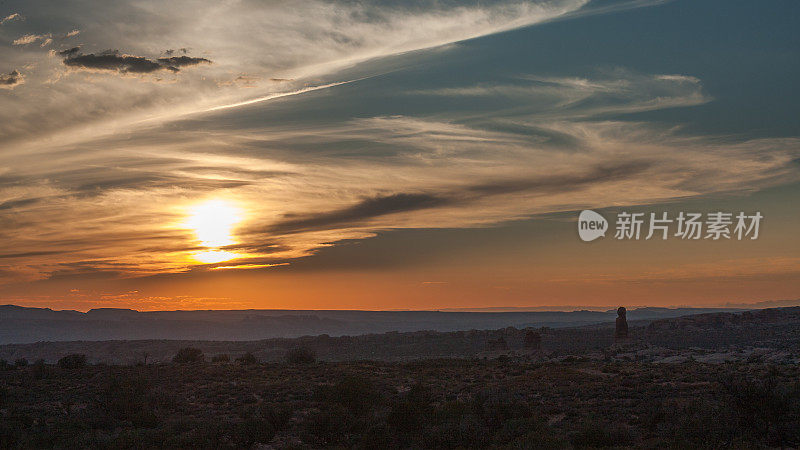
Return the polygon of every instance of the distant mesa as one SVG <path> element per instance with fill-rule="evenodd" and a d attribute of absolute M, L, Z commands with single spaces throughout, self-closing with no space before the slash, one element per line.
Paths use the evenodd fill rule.
<path fill-rule="evenodd" d="M 0 304 L 0 344 L 21 344 L 48 341 L 92 341 L 157 339 L 223 341 L 246 341 L 274 338 L 292 338 L 325 334 L 331 337 L 377 333 L 429 330 L 443 332 L 463 330 L 496 330 L 506 327 L 515 327 L 519 329 L 537 329 L 547 341 L 541 344 L 550 351 L 549 333 L 541 331 L 542 327 L 559 328 L 589 326 L 607 326 L 604 342 L 612 343 L 614 336 L 613 320 L 618 316 L 616 308 L 602 311 L 446 311 L 347 311 L 297 310 L 143 311 L 121 308 L 96 308 L 86 312 L 32 308 Z M 719 320 L 738 320 L 743 310 L 719 308 L 640 308 L 629 310 L 632 327 L 641 327 L 652 321 L 706 313 L 725 313 Z M 517 335 L 506 333 L 504 338 L 512 349 L 524 349 L 524 332 Z M 480 344 L 482 349 L 488 349 L 488 340 L 483 338 Z M 763 321 L 776 320 L 765 315 Z M 640 332 L 631 330 L 639 339 Z M 658 326 L 672 326 L 670 322 Z M 742 315 L 742 321 L 750 316 Z M 210 355 L 218 353 L 215 349 Z"/>
<path fill-rule="evenodd" d="M 86 312 L 86 315 L 94 319 L 121 320 L 141 316 L 140 312 L 136 310 L 124 308 L 93 308 Z"/>

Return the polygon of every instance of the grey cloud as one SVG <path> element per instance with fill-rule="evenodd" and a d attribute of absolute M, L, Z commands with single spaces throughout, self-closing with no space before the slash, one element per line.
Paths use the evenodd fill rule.
<path fill-rule="evenodd" d="M 212 62 L 208 59 L 200 57 L 190 57 L 185 55 L 183 56 L 174 56 L 162 58 L 158 58 L 158 62 L 164 66 L 173 67 L 180 67 L 197 65 L 203 63 L 210 63 Z"/>
<path fill-rule="evenodd" d="M 29 251 L 31 252 L 12 253 L 4 254 L 0 254 L 0 259 L 5 259 L 22 258 L 36 256 L 44 256 L 60 254 L 66 253 L 63 251 Z"/>
<path fill-rule="evenodd" d="M 21 73 L 16 70 L 14 70 L 9 73 L 4 74 L 0 74 L 0 89 L 12 89 L 17 86 L 24 83 L 24 77 Z"/>
<path fill-rule="evenodd" d="M 200 175 L 214 175 L 223 176 L 229 179 L 256 180 L 261 180 L 293 175 L 294 173 L 289 171 L 267 170 L 245 169 L 247 168 L 233 167 L 201 166 L 184 167 L 180 171 Z"/>
<path fill-rule="evenodd" d="M 41 198 L 29 198 L 27 199 L 23 199 L 8 201 L 0 203 L 0 210 L 13 210 L 13 209 L 31 205 L 41 201 Z"/>
<path fill-rule="evenodd" d="M 261 241 L 253 243 L 235 244 L 222 247 L 221 250 L 238 252 L 242 252 L 262 255 L 266 255 L 283 252 L 287 252 L 292 250 L 292 247 L 281 244 L 279 241 Z"/>
<path fill-rule="evenodd" d="M 79 53 L 80 49 L 80 47 L 73 47 L 68 49 L 58 52 L 58 54 L 64 57 L 70 57 L 75 55 Z"/>
<path fill-rule="evenodd" d="M 113 190 L 130 190 L 145 191 L 150 189 L 167 188 L 180 188 L 196 190 L 200 192 L 211 190 L 238 187 L 248 185 L 251 181 L 235 179 L 215 179 L 185 176 L 175 174 L 152 171 L 131 170 L 106 167 L 91 167 L 80 169 L 74 169 L 51 174 L 50 179 L 53 185 L 63 188 L 72 195 L 83 196 L 101 195 Z"/>
<path fill-rule="evenodd" d="M 82 54 L 79 47 L 74 47 L 58 53 L 65 58 L 63 63 L 71 67 L 89 70 L 96 70 L 113 71 L 121 73 L 146 74 L 164 70 L 178 72 L 180 67 L 196 65 L 202 63 L 211 63 L 209 59 L 184 56 L 176 57 L 162 58 L 152 60 L 142 56 L 123 54 L 116 50 L 111 50 L 95 54 Z"/>
<path fill-rule="evenodd" d="M 113 71 L 117 71 L 123 73 L 149 73 L 165 69 L 167 68 L 158 63 L 143 57 L 120 54 L 117 50 L 98 54 L 77 54 L 64 58 L 64 64 L 71 67 L 76 67 L 86 69 L 91 69 Z"/>
<path fill-rule="evenodd" d="M 118 179 L 110 179 L 100 180 L 78 186 L 74 191 L 78 194 L 104 194 L 108 191 L 118 189 L 128 189 L 143 190 L 161 188 L 187 188 L 200 192 L 220 189 L 240 187 L 250 184 L 248 181 L 233 180 L 193 179 L 188 177 L 166 176 L 162 176 L 155 174 L 147 174 L 143 175 Z"/>
<path fill-rule="evenodd" d="M 551 193 L 560 193 L 582 188 L 590 185 L 622 180 L 637 177 L 651 166 L 651 162 L 640 161 L 611 165 L 602 165 L 592 168 L 585 173 L 557 175 L 520 180 L 505 180 L 468 186 L 460 190 L 440 194 L 414 193 L 404 193 L 368 198 L 348 207 L 316 215 L 287 219 L 271 227 L 269 231 L 289 234 L 298 232 L 352 226 L 384 215 L 464 204 L 489 196 L 512 194 L 520 192 Z"/>
<path fill-rule="evenodd" d="M 481 184 L 470 186 L 466 191 L 485 195 L 497 195 L 508 194 L 525 191 L 534 191 L 542 193 L 562 192 L 593 184 L 628 179 L 639 175 L 651 166 L 652 162 L 642 161 L 612 165 L 603 165 L 595 167 L 583 174 L 567 175 L 556 175 L 527 180 L 512 180 Z"/>
<path fill-rule="evenodd" d="M 386 196 L 381 196 L 364 199 L 354 205 L 341 209 L 312 216 L 286 220 L 272 227 L 270 231 L 289 233 L 312 229 L 323 229 L 327 227 L 339 226 L 357 223 L 373 218 L 394 213 L 405 212 L 442 206 L 450 202 L 447 198 L 421 193 L 399 193 Z"/>

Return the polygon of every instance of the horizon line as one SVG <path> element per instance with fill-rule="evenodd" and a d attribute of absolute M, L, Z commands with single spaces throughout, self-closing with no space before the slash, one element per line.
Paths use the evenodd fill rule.
<path fill-rule="evenodd" d="M 660 306 L 644 305 L 590 306 L 570 305 L 558 306 L 554 305 L 542 306 L 508 306 L 486 307 L 457 307 L 422 309 L 354 309 L 350 308 L 336 309 L 249 308 L 233 309 L 155 309 L 151 310 L 120 307 L 96 307 L 85 310 L 69 309 L 54 309 L 50 307 L 36 306 L 28 306 L 13 304 L 1 304 L 0 308 L 10 307 L 45 310 L 56 312 L 73 312 L 85 314 L 91 311 L 105 310 L 128 311 L 141 313 L 156 312 L 245 312 L 249 311 L 324 312 L 408 312 L 481 313 L 530 312 L 606 312 L 613 311 L 620 306 L 625 306 L 630 312 L 642 309 L 665 309 L 669 310 L 690 309 L 710 309 L 751 310 L 800 306 L 800 299 L 791 300 L 787 299 L 747 303 L 728 303 L 717 305 L 678 305 Z"/>

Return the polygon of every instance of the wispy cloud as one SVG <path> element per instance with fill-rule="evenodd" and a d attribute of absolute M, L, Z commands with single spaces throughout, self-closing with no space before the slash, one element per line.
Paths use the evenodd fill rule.
<path fill-rule="evenodd" d="M 15 20 L 21 20 L 22 16 L 18 13 L 13 13 L 0 19 L 0 25 L 2 25 Z"/>
<path fill-rule="evenodd" d="M 585 13 L 587 0 L 535 2 L 298 2 L 243 2 L 241 8 L 182 0 L 166 3 L 149 0 L 134 2 L 98 2 L 96 8 L 79 12 L 58 2 L 43 5 L 37 14 L 62 17 L 64 28 L 23 30 L 26 34 L 0 49 L 0 59 L 19 69 L 0 76 L 0 88 L 10 89 L 24 82 L 26 88 L 4 93 L 0 110 L 0 141 L 6 150 L 0 157 L 1 278 L 15 280 L 97 274 L 124 276 L 280 265 L 347 239 L 361 239 L 389 229 L 488 226 L 533 215 L 586 207 L 649 203 L 730 191 L 750 191 L 796 179 L 800 142 L 797 138 L 738 139 L 688 134 L 631 117 L 635 113 L 696 106 L 712 101 L 699 79 L 687 74 L 644 74 L 618 69 L 583 77 L 530 75 L 499 81 L 393 91 L 393 84 L 369 91 L 399 103 L 371 106 L 345 114 L 334 105 L 377 73 L 386 73 L 390 56 L 414 59 L 417 51 Z M 189 208 L 202 199 L 220 197 L 244 206 L 246 218 L 233 230 L 237 243 L 221 250 L 243 255 L 235 260 L 201 266 L 189 256 L 205 248 L 183 221 Z M 53 38 L 51 53 L 31 44 Z M 438 107 L 449 100 L 459 101 L 460 108 Z M 655 2 L 629 2 L 624 8 L 649 5 Z M 81 45 L 69 40 L 80 30 Z M 426 105 L 414 110 L 414 100 Z"/>
<path fill-rule="evenodd" d="M 112 131 L 154 116 L 166 121 L 193 112 L 254 101 L 252 90 L 261 90 L 260 99 L 273 99 L 314 86 L 333 86 L 342 80 L 331 79 L 336 72 L 364 61 L 443 45 L 542 22 L 582 7 L 589 0 L 560 0 L 553 2 L 466 2 L 455 4 L 430 1 L 409 5 L 374 2 L 333 2 L 311 1 L 289 6 L 278 3 L 248 3 L 241 8 L 213 7 L 190 0 L 163 3 L 150 0 L 143 2 L 96 3 L 90 10 L 77 11 L 58 4 L 42 6 L 37 14 L 58 17 L 78 27 L 58 36 L 35 29 L 14 41 L 25 50 L 24 61 L 37 61 L 37 70 L 29 75 L 28 84 L 44 85 L 65 95 L 41 95 L 32 90 L 25 99 L 9 99 L 0 114 L 0 135 L 16 142 L 34 136 L 39 138 L 74 139 L 88 126 Z M 134 84 L 131 79 L 118 81 L 89 78 L 73 69 L 133 74 L 144 73 L 156 74 L 210 60 L 215 61 L 192 76 L 182 76 L 179 84 L 168 83 Z M 59 68 L 45 53 L 35 53 L 29 44 L 52 38 L 54 48 L 65 45 L 60 41 L 74 35 L 80 29 L 83 54 L 70 54 Z M 154 49 L 174 47 L 176 42 L 180 47 L 198 49 L 195 56 L 148 57 Z M 109 48 L 125 49 L 125 53 L 104 51 Z M 4 49 L 0 48 L 0 58 L 6 57 Z M 241 73 L 249 74 L 242 84 Z M 20 53 L 10 56 L 23 59 Z"/>
<path fill-rule="evenodd" d="M 21 45 L 26 45 L 34 43 L 38 41 L 47 39 L 51 36 L 48 34 L 39 35 L 35 34 L 27 34 L 12 41 L 12 45 L 18 46 Z"/>
<path fill-rule="evenodd" d="M 316 86 L 310 86 L 287 92 L 280 92 L 252 99 L 224 105 L 216 106 L 208 109 L 207 111 L 214 111 L 250 105 L 276 99 L 286 97 L 297 95 L 347 84 L 362 80 L 365 78 L 352 80 L 325 84 Z"/>
<path fill-rule="evenodd" d="M 685 75 L 647 75 L 632 73 L 622 69 L 601 72 L 602 78 L 593 79 L 562 77 L 537 77 L 531 76 L 518 79 L 515 84 L 497 84 L 442 88 L 438 89 L 411 91 L 411 95 L 458 97 L 505 97 L 529 104 L 529 109 L 541 116 L 578 118 L 577 113 L 584 117 L 589 117 L 599 113 L 606 114 L 632 113 L 670 108 L 694 106 L 709 102 L 713 99 L 703 91 L 701 79 Z M 625 102 L 615 101 L 618 97 L 623 97 Z"/>
<path fill-rule="evenodd" d="M 488 226 L 541 213 L 626 204 L 644 204 L 722 192 L 744 192 L 799 179 L 795 160 L 800 154 L 800 139 L 788 138 L 738 140 L 685 134 L 673 129 L 631 120 L 610 119 L 608 114 L 692 105 L 707 100 L 699 80 L 683 75 L 643 75 L 620 71 L 615 78 L 559 78 L 523 77 L 512 89 L 491 87 L 504 102 L 479 114 L 446 110 L 418 116 L 401 115 L 341 118 L 333 121 L 249 125 L 238 123 L 240 108 L 219 109 L 195 119 L 49 149 L 47 161 L 36 155 L 15 155 L 15 171 L 0 174 L 0 207 L 8 205 L 14 212 L 3 232 L 3 241 L 28 252 L 7 252 L 12 278 L 104 272 L 124 276 L 198 270 L 189 255 L 203 249 L 191 230 L 181 224 L 187 210 L 197 199 L 222 196 L 243 205 L 247 218 L 234 229 L 237 244 L 220 249 L 241 254 L 241 258 L 207 266 L 251 268 L 286 263 L 346 239 L 363 239 L 387 229 Z M 481 95 L 486 86 L 466 86 L 455 91 L 417 92 L 413 95 Z M 302 103 L 286 102 L 269 106 L 275 113 L 295 114 Z M 382 149 L 354 158 L 352 148 Z M 68 229 L 50 219 L 59 216 Z M 11 162 L 0 159 L 0 167 Z"/>

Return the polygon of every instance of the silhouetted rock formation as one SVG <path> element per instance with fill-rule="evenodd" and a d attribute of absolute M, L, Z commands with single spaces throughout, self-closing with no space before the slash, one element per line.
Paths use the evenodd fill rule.
<path fill-rule="evenodd" d="M 490 339 L 487 344 L 487 346 L 489 351 L 505 351 L 509 350 L 508 344 L 504 336 L 500 335 L 497 339 Z"/>
<path fill-rule="evenodd" d="M 616 318 L 615 339 L 618 340 L 626 339 L 628 336 L 628 326 L 626 318 L 626 307 L 619 307 L 617 311 L 618 317 Z"/>
<path fill-rule="evenodd" d="M 526 332 L 524 339 L 524 346 L 526 349 L 541 350 L 541 337 L 540 333 L 530 330 Z"/>

